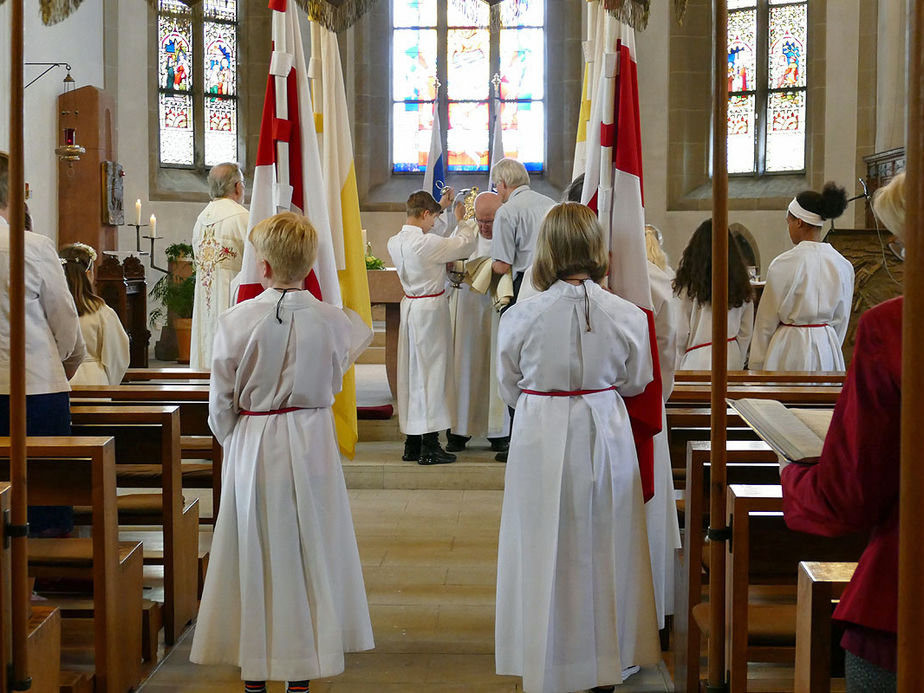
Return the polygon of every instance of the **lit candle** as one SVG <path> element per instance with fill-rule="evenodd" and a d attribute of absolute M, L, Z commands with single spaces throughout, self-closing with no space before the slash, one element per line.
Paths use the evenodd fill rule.
<path fill-rule="evenodd" d="M 152 214 L 149 221 L 150 225 L 151 232 L 150 234 L 151 238 L 157 238 L 156 227 L 156 215 Z"/>
<path fill-rule="evenodd" d="M 367 233 L 366 229 L 362 229 L 362 239 L 363 249 L 365 250 L 367 247 Z"/>
<path fill-rule="evenodd" d="M 140 199 L 137 199 L 135 204 L 137 224 L 139 227 L 141 224 L 141 203 Z"/>

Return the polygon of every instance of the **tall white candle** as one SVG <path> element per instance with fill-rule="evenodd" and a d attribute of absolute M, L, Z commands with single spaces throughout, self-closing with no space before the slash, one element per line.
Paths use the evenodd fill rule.
<path fill-rule="evenodd" d="M 364 251 L 364 253 L 367 246 L 367 233 L 366 229 L 362 229 L 362 243 Z"/>
<path fill-rule="evenodd" d="M 149 221 L 151 230 L 150 235 L 153 238 L 157 238 L 156 227 L 156 215 L 152 214 Z"/>
<path fill-rule="evenodd" d="M 137 224 L 139 227 L 141 224 L 141 203 L 140 199 L 137 199 L 135 204 Z"/>

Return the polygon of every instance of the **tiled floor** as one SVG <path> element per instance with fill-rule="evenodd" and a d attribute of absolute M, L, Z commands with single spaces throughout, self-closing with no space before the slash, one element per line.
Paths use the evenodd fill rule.
<path fill-rule="evenodd" d="M 378 490 L 352 489 L 350 497 L 377 645 L 375 651 L 348 655 L 345 673 L 332 679 L 312 682 L 313 693 L 427 693 L 446 692 L 506 693 L 522 690 L 518 678 L 494 675 L 493 642 L 494 591 L 497 539 L 502 493 L 496 490 Z M 212 693 L 241 690 L 238 669 L 227 667 L 205 667 L 189 664 L 188 657 L 192 635 L 190 630 L 141 689 L 142 693 Z M 640 672 L 617 690 L 629 693 L 672 690 L 665 667 Z M 282 692 L 281 684 L 269 689 Z"/>

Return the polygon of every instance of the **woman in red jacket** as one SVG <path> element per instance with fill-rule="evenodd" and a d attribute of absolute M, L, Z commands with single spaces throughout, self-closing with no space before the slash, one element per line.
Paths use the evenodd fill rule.
<path fill-rule="evenodd" d="M 826 438 L 822 457 L 816 465 L 789 464 L 781 471 L 784 513 L 788 527 L 796 530 L 829 536 L 868 531 L 871 536 L 855 573 L 833 615 L 846 626 L 841 643 L 846 652 L 847 693 L 895 691 L 898 574 L 899 482 L 900 454 L 902 297 L 897 297 L 868 310 L 859 321 L 853 359 Z M 899 237 L 904 231 L 904 173 L 878 191 L 873 204 L 877 216 Z"/>

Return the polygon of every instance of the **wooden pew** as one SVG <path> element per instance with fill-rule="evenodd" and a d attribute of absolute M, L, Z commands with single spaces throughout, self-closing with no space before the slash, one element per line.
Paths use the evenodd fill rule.
<path fill-rule="evenodd" d="M 180 409 L 181 443 L 183 460 L 210 460 L 209 464 L 183 465 L 183 486 L 190 488 L 211 488 L 213 492 L 212 504 L 213 510 L 211 521 L 217 516 L 220 498 L 222 451 L 220 444 L 214 438 L 208 425 L 208 383 L 200 384 L 148 384 L 105 386 L 75 386 L 70 394 L 72 403 L 87 404 L 102 400 L 111 405 L 139 404 L 158 405 L 177 405 Z"/>
<path fill-rule="evenodd" d="M 684 490 L 686 482 L 687 446 L 692 441 L 709 441 L 711 436 L 711 411 L 708 407 L 668 407 L 665 412 L 668 431 L 668 443 L 675 489 Z M 740 416 L 734 410 L 728 409 L 727 416 L 727 440 L 758 441 L 756 433 L 741 420 Z"/>
<path fill-rule="evenodd" d="M 829 384 L 834 385 L 842 385 L 846 374 L 841 371 L 809 372 L 789 371 L 745 371 L 728 371 L 728 383 L 744 383 L 759 384 L 763 383 L 821 385 Z M 675 371 L 675 383 L 710 383 L 712 379 L 712 372 L 708 370 Z"/>
<path fill-rule="evenodd" d="M 740 384 L 731 384 L 728 388 L 727 397 L 734 399 L 747 398 L 776 399 L 787 405 L 806 407 L 811 406 L 834 406 L 842 388 L 836 385 L 777 385 L 763 384 L 756 385 Z M 711 383 L 680 383 L 675 385 L 667 406 L 710 406 Z"/>
<path fill-rule="evenodd" d="M 208 381 L 210 377 L 209 371 L 198 371 L 180 367 L 167 367 L 163 368 L 129 368 L 123 378 L 123 384 L 128 384 L 158 382 L 162 383 L 188 380 L 193 381 Z"/>
<path fill-rule="evenodd" d="M 89 436 L 111 436 L 115 439 L 117 488 L 157 487 L 161 493 L 122 495 L 118 497 L 119 525 L 157 525 L 163 527 L 163 550 L 161 555 L 145 550 L 145 562 L 164 564 L 164 627 L 166 644 L 173 645 L 184 628 L 195 616 L 197 608 L 198 578 L 198 531 L 199 499 L 184 500 L 181 486 L 180 415 L 178 406 L 85 406 L 75 405 L 71 407 L 72 435 Z M 145 649 L 147 659 L 157 646 L 156 630 L 153 639 Z"/>
<path fill-rule="evenodd" d="M 796 626 L 795 693 L 830 693 L 831 686 L 832 616 L 835 601 L 841 597 L 857 566 L 855 562 L 801 562 L 799 566 Z"/>
<path fill-rule="evenodd" d="M 730 484 L 727 490 L 727 521 L 733 532 L 731 541 L 727 544 L 726 567 L 726 640 L 730 693 L 740 693 L 747 690 L 748 661 L 794 662 L 796 625 L 795 592 L 799 562 L 804 560 L 837 561 L 857 560 L 865 547 L 867 537 L 860 535 L 831 538 L 797 532 L 787 529 L 782 514 L 782 490 L 781 486 Z M 777 598 L 760 603 L 752 603 L 749 597 L 750 587 L 755 584 L 785 585 L 788 589 L 779 590 Z"/>
<path fill-rule="evenodd" d="M 59 606 L 64 617 L 94 618 L 95 690 L 99 693 L 123 693 L 140 682 L 141 645 L 142 545 L 137 542 L 119 542 L 118 536 L 116 497 L 115 444 L 112 438 L 90 437 L 31 437 L 27 439 L 28 473 L 28 498 L 30 505 L 90 505 L 93 509 L 92 538 L 30 539 L 28 549 L 30 574 L 35 577 L 92 578 L 93 600 L 50 600 L 46 606 Z M 10 438 L 0 438 L 0 477 L 9 479 Z"/>

